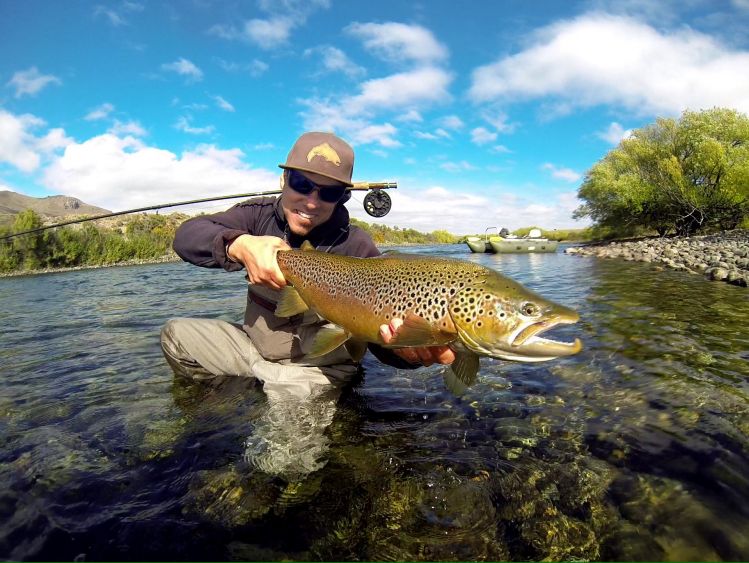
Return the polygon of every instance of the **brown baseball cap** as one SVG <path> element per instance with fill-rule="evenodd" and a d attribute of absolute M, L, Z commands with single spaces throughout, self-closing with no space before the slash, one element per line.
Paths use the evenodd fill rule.
<path fill-rule="evenodd" d="M 349 186 L 353 185 L 351 181 L 354 162 L 354 153 L 352 147 L 340 138 L 331 133 L 321 132 L 307 132 L 299 137 L 288 154 L 286 162 L 278 166 L 284 169 L 292 169 L 321 175 Z"/>

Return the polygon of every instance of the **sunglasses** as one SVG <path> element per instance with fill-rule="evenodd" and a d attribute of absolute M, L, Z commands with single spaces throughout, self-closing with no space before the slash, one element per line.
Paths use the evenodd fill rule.
<path fill-rule="evenodd" d="M 342 185 L 334 186 L 329 186 L 319 185 L 313 182 L 302 174 L 294 170 L 288 170 L 287 182 L 290 188 L 299 194 L 309 195 L 317 188 L 320 200 L 329 203 L 334 203 L 339 201 L 343 196 L 347 187 Z"/>

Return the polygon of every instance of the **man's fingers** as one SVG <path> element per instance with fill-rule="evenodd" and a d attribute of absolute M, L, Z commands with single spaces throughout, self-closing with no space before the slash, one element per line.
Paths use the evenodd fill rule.
<path fill-rule="evenodd" d="M 435 346 L 431 347 L 422 347 L 400 348 L 393 351 L 403 359 L 411 363 L 420 363 L 427 367 L 435 363 L 446 364 L 451 364 L 455 359 L 455 353 L 447 346 Z M 399 318 L 393 318 L 389 324 L 384 324 L 379 327 L 380 337 L 385 344 L 389 344 L 393 339 L 397 337 L 397 333 L 403 324 L 403 320 Z"/>
<path fill-rule="evenodd" d="M 389 344 L 393 336 L 393 332 L 389 324 L 384 324 L 379 327 L 379 333 L 381 338 L 385 344 Z"/>

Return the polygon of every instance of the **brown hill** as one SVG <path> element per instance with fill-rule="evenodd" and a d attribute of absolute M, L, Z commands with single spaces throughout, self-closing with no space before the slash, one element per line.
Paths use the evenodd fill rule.
<path fill-rule="evenodd" d="M 76 198 L 62 195 L 37 198 L 24 195 L 13 191 L 3 190 L 0 194 L 0 222 L 7 222 L 16 214 L 27 209 L 32 209 L 37 213 L 47 218 L 75 217 L 85 215 L 92 216 L 110 213 L 109 210 L 88 204 Z"/>

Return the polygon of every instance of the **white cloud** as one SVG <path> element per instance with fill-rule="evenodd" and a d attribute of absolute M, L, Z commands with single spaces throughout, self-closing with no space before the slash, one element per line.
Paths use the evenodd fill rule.
<path fill-rule="evenodd" d="M 613 145 L 617 145 L 622 140 L 631 136 L 633 130 L 629 129 L 625 130 L 619 122 L 612 122 L 606 130 L 597 133 L 597 136 L 602 139 Z"/>
<path fill-rule="evenodd" d="M 186 133 L 198 135 L 203 134 L 209 134 L 214 132 L 215 128 L 213 125 L 210 125 L 202 127 L 196 127 L 192 126 L 191 122 L 191 118 L 184 116 L 180 116 L 174 126 L 178 130 L 182 131 Z"/>
<path fill-rule="evenodd" d="M 387 148 L 393 148 L 401 146 L 401 143 L 392 138 L 398 130 L 388 122 L 383 124 L 366 124 L 356 125 L 351 132 L 351 139 L 354 144 L 365 144 L 376 143 Z"/>
<path fill-rule="evenodd" d="M 15 89 L 15 98 L 20 98 L 26 95 L 34 96 L 49 84 L 62 84 L 62 81 L 54 75 L 45 75 L 40 73 L 37 67 L 33 66 L 26 70 L 15 72 L 11 79 L 6 85 Z"/>
<path fill-rule="evenodd" d="M 395 118 L 399 121 L 404 122 L 422 122 L 423 118 L 419 112 L 413 109 L 410 109 L 405 113 Z"/>
<path fill-rule="evenodd" d="M 319 46 L 314 48 L 304 50 L 304 58 L 314 58 L 319 62 L 320 69 L 316 74 L 331 73 L 339 73 L 351 78 L 357 78 L 366 74 L 366 70 L 349 59 L 347 55 L 341 50 L 335 47 L 329 46 Z"/>
<path fill-rule="evenodd" d="M 181 57 L 179 59 L 171 63 L 162 64 L 162 69 L 176 73 L 187 78 L 188 82 L 196 82 L 202 80 L 203 76 L 202 70 L 190 61 Z"/>
<path fill-rule="evenodd" d="M 257 45 L 261 48 L 267 50 L 275 48 L 287 42 L 292 28 L 294 25 L 291 19 L 283 17 L 277 17 L 270 19 L 254 19 L 246 21 L 244 27 L 244 33 L 249 40 Z"/>
<path fill-rule="evenodd" d="M 499 144 L 501 145 L 496 145 L 491 148 L 490 152 L 506 154 L 512 153 L 512 152 L 509 148 L 504 145 Z"/>
<path fill-rule="evenodd" d="M 271 50 L 284 45 L 288 42 L 291 31 L 297 24 L 290 17 L 280 16 L 267 19 L 257 18 L 245 21 L 240 28 L 230 25 L 215 25 L 209 29 L 209 33 L 224 39 L 250 42 L 265 50 Z"/>
<path fill-rule="evenodd" d="M 31 172 L 39 166 L 40 157 L 34 147 L 36 139 L 30 130 L 44 124 L 44 121 L 30 114 L 16 116 L 0 109 L 0 161 L 9 163 L 20 170 L 26 172 Z"/>
<path fill-rule="evenodd" d="M 481 145 L 489 143 L 495 141 L 497 138 L 497 133 L 490 132 L 486 128 L 482 127 L 476 127 L 471 132 L 471 139 L 474 144 Z"/>
<path fill-rule="evenodd" d="M 8 163 L 19 170 L 27 173 L 34 172 L 40 165 L 45 155 L 66 146 L 74 141 L 66 136 L 64 130 L 59 128 L 51 129 L 43 137 L 37 137 L 32 130 L 45 126 L 45 121 L 30 114 L 14 115 L 0 108 L 0 162 Z"/>
<path fill-rule="evenodd" d="M 233 105 L 227 101 L 222 97 L 218 95 L 213 96 L 213 98 L 216 103 L 217 107 L 225 111 L 230 112 L 235 112 L 235 109 Z"/>
<path fill-rule="evenodd" d="M 180 105 L 182 109 L 184 109 L 197 112 L 206 110 L 210 107 L 207 104 L 194 102 L 192 103 Z M 179 104 L 179 100 L 175 99 L 172 105 L 174 106 Z"/>
<path fill-rule="evenodd" d="M 129 24 L 125 16 L 126 13 L 138 12 L 143 11 L 144 7 L 141 3 L 124 0 L 119 7 L 115 8 L 115 7 L 99 5 L 95 6 L 93 14 L 95 18 L 102 17 L 112 25 L 116 27 Z"/>
<path fill-rule="evenodd" d="M 215 25 L 209 29 L 207 33 L 229 40 L 238 40 L 252 43 L 265 50 L 270 50 L 285 46 L 288 42 L 293 29 L 303 26 L 314 11 L 321 8 L 326 9 L 330 4 L 327 0 L 309 1 L 283 0 L 284 1 L 259 2 L 260 9 L 269 14 L 269 18 L 256 18 L 244 21 L 239 28 L 234 25 Z"/>
<path fill-rule="evenodd" d="M 110 114 L 116 108 L 110 103 L 104 103 L 91 110 L 83 119 L 90 121 L 99 120 L 107 118 Z"/>
<path fill-rule="evenodd" d="M 415 104 L 432 103 L 449 100 L 450 96 L 447 91 L 447 87 L 452 78 L 448 72 L 435 67 L 424 67 L 412 71 L 394 74 L 383 78 L 374 79 L 364 82 L 361 86 L 361 93 L 346 100 L 346 104 L 351 104 L 354 112 L 366 111 L 377 108 L 395 109 Z"/>
<path fill-rule="evenodd" d="M 508 122 L 509 118 L 507 114 L 502 110 L 491 108 L 486 108 L 481 111 L 481 117 L 491 125 L 498 132 L 506 134 L 510 134 L 514 132 L 518 124 Z"/>
<path fill-rule="evenodd" d="M 519 53 L 499 59 L 494 63 L 477 68 L 473 72 L 470 96 L 477 102 L 525 100 L 551 97 L 573 107 L 612 104 L 642 113 L 677 113 L 687 108 L 698 109 L 715 106 L 730 107 L 749 112 L 749 52 L 729 49 L 705 34 L 682 28 L 672 32 L 663 32 L 632 18 L 590 12 L 575 19 L 552 24 L 536 33 L 531 45 Z"/>
<path fill-rule="evenodd" d="M 375 221 L 379 224 L 413 228 L 424 233 L 442 229 L 458 235 L 484 233 L 487 227 L 506 227 L 512 230 L 537 224 L 545 228 L 580 228 L 588 224 L 572 220 L 572 213 L 580 204 L 575 192 L 568 192 L 546 198 L 546 203 L 540 204 L 532 200 L 512 195 L 523 191 L 518 188 L 491 186 L 488 192 L 491 196 L 476 195 L 479 191 L 466 193 L 438 186 L 415 186 L 411 181 L 405 189 L 405 183 L 401 182 L 402 188 L 387 191 L 393 202 L 391 213 Z M 374 219 L 365 213 L 360 203 L 363 197 L 355 193 L 353 200 L 346 205 L 352 216 L 371 223 Z"/>
<path fill-rule="evenodd" d="M 448 58 L 448 51 L 446 47 L 436 40 L 430 30 L 418 25 L 410 25 L 394 22 L 379 23 L 353 23 L 345 28 L 346 32 L 362 40 L 364 45 L 367 50 L 389 61 L 411 61 L 422 64 L 439 62 Z"/>
<path fill-rule="evenodd" d="M 124 17 L 114 10 L 101 5 L 97 5 L 94 9 L 94 17 L 104 17 L 112 26 L 118 27 L 127 23 Z"/>
<path fill-rule="evenodd" d="M 148 133 L 144 127 L 137 121 L 122 122 L 115 119 L 113 125 L 109 128 L 107 132 L 117 136 L 126 136 L 130 135 L 138 137 L 146 136 Z"/>
<path fill-rule="evenodd" d="M 258 191 L 274 189 L 278 184 L 278 174 L 274 171 L 252 168 L 243 161 L 244 154 L 238 149 L 222 150 L 213 145 L 200 145 L 194 150 L 177 155 L 169 151 L 146 145 L 138 139 L 105 134 L 71 145 L 46 170 L 43 177 L 44 185 L 55 192 L 80 198 L 84 201 L 110 209 L 118 210 L 157 204 L 166 201 L 176 201 L 215 195 Z"/>
<path fill-rule="evenodd" d="M 461 118 L 455 115 L 449 115 L 451 116 L 446 116 L 439 120 L 443 127 L 453 130 L 457 130 L 462 129 L 465 125 Z"/>
<path fill-rule="evenodd" d="M 544 170 L 548 170 L 554 178 L 563 180 L 570 183 L 579 181 L 582 176 L 581 174 L 569 168 L 558 167 L 550 163 L 544 163 L 541 168 Z"/>
<path fill-rule="evenodd" d="M 456 172 L 469 171 L 476 170 L 477 168 L 464 160 L 457 162 L 446 162 L 440 165 L 440 168 L 452 173 Z"/>
<path fill-rule="evenodd" d="M 335 102 L 317 99 L 299 101 L 306 109 L 303 114 L 305 128 L 309 130 L 331 130 L 340 132 L 356 143 L 367 143 L 376 142 L 385 147 L 392 147 L 401 145 L 393 137 L 398 130 L 389 123 L 381 124 L 372 123 L 372 118 L 380 112 L 400 110 L 406 108 L 412 110 L 414 106 L 429 105 L 445 101 L 450 98 L 447 87 L 452 78 L 446 71 L 432 67 L 426 67 L 363 82 L 357 95 L 340 97 Z"/>
<path fill-rule="evenodd" d="M 44 153 L 52 153 L 60 149 L 62 149 L 75 142 L 72 138 L 66 136 L 64 129 L 60 128 L 53 128 L 43 137 L 37 140 L 36 145 L 38 150 Z"/>
<path fill-rule="evenodd" d="M 414 136 L 421 139 L 428 140 L 450 139 L 451 137 L 449 133 L 445 130 L 441 128 L 437 128 L 433 133 L 429 132 L 418 131 L 414 132 Z"/>
<path fill-rule="evenodd" d="M 268 70 L 269 65 L 261 60 L 255 59 L 248 63 L 239 63 L 217 58 L 216 60 L 221 68 L 225 71 L 234 73 L 245 72 L 254 77 L 259 77 Z"/>

